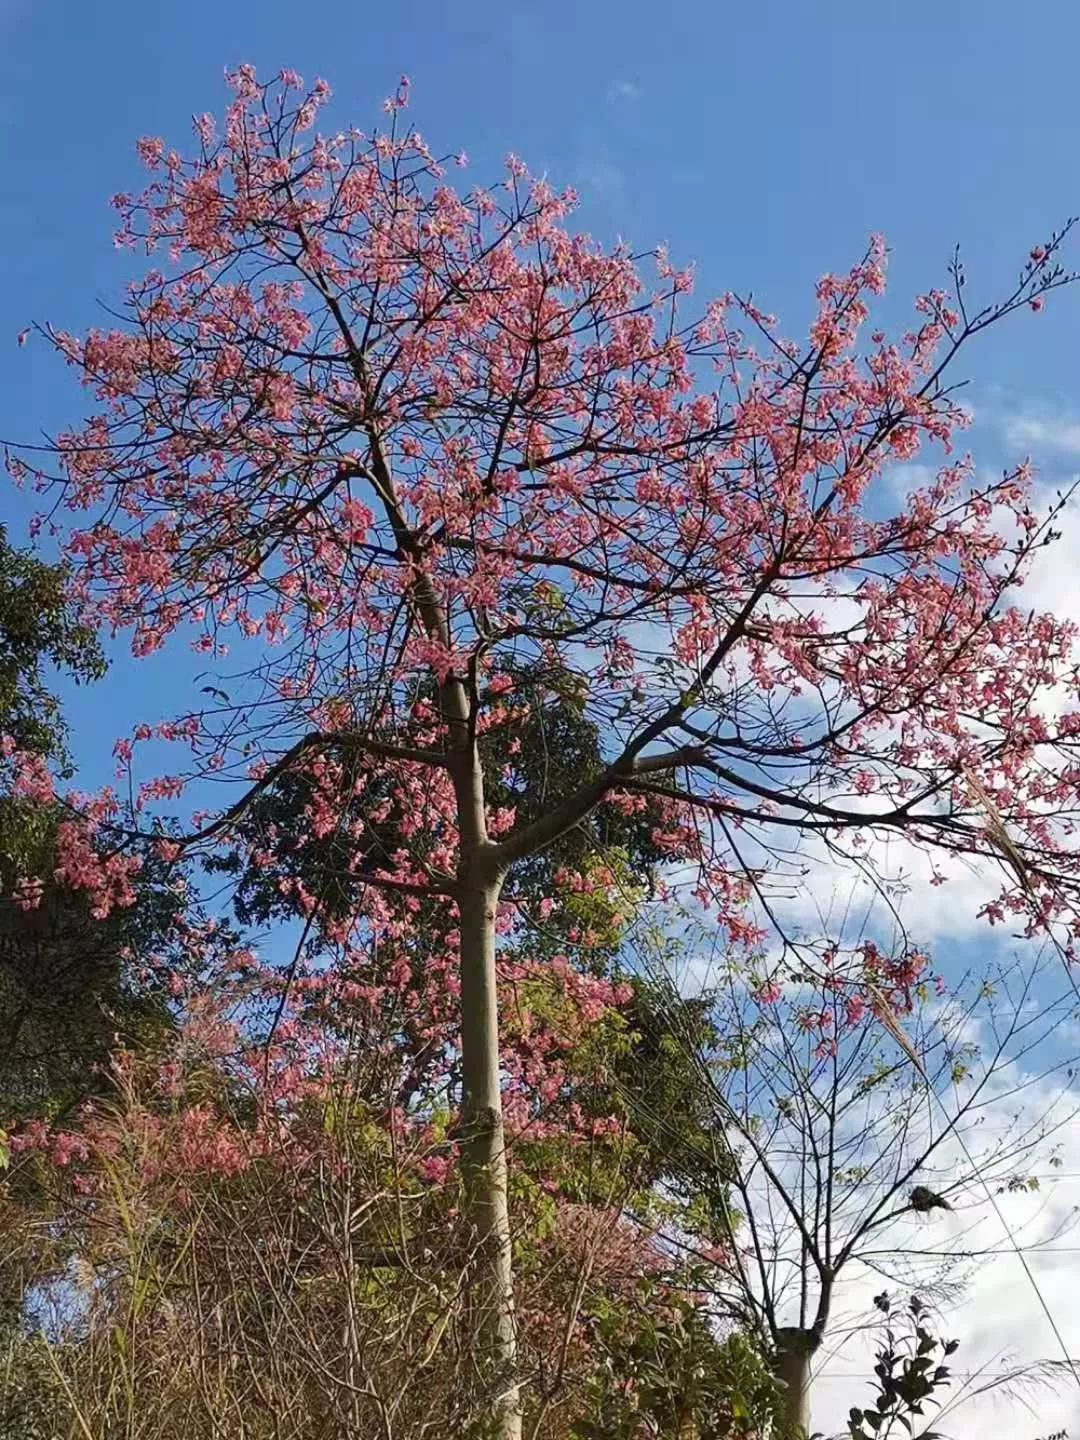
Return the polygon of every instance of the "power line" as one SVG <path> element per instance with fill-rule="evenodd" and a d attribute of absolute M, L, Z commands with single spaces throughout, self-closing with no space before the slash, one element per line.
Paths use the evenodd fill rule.
<path fill-rule="evenodd" d="M 897 1249 L 891 1247 L 887 1250 L 864 1252 L 879 1256 L 883 1254 L 917 1255 L 932 1258 L 947 1258 L 970 1259 L 1024 1252 L 1022 1253 L 1073 1254 L 1080 1254 L 1080 1246 L 1065 1246 L 1059 1247 L 1048 1243 L 1021 1246 L 1017 1248 L 966 1250 L 952 1248 L 940 1250 L 921 1249 L 923 1250 Z"/>
<path fill-rule="evenodd" d="M 954 1130 L 955 1137 L 961 1148 L 968 1163 L 981 1181 L 986 1195 L 1009 1242 L 1010 1247 L 1021 1265 L 1075 1381 L 1080 1390 L 1080 1372 L 1076 1362 L 1070 1354 L 1052 1311 L 1001 1209 L 988 1181 L 979 1172 L 961 1131 Z M 948 1112 L 940 1096 L 930 1083 L 915 1051 L 906 1046 L 903 1048 L 926 1083 L 931 1100 L 936 1102 L 948 1121 Z M 1071 976 L 1073 989 L 1077 989 L 1076 981 Z M 1076 991 L 1080 999 L 1080 990 Z"/>

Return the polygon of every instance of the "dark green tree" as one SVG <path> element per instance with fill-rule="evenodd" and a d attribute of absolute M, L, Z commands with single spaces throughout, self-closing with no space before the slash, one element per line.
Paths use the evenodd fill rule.
<path fill-rule="evenodd" d="M 47 564 L 9 545 L 4 527 L 0 525 L 0 731 L 12 737 L 19 748 L 66 763 L 66 730 L 59 701 L 46 680 L 47 666 L 63 672 L 77 684 L 101 678 L 106 663 L 94 632 L 79 621 L 66 596 L 64 566 Z"/>
<path fill-rule="evenodd" d="M 49 881 L 56 830 L 63 808 L 0 794 L 0 1127 L 37 1114 L 54 1115 L 70 1108 L 100 1082 L 102 1069 L 115 1043 L 132 1044 L 168 1023 L 169 1006 L 161 969 L 145 964 L 164 944 L 184 907 L 183 891 L 151 850 L 145 856 L 137 904 L 103 922 L 92 920 L 83 899 Z M 11 546 L 0 526 L 0 732 L 21 749 L 45 758 L 59 774 L 71 774 L 67 727 L 52 681 L 53 673 L 80 685 L 103 676 L 106 662 L 95 635 L 81 623 L 66 593 L 66 571 Z M 16 875 L 37 875 L 46 880 L 40 906 L 27 910 L 10 898 Z"/>
<path fill-rule="evenodd" d="M 290 769 L 257 795 L 233 829 L 238 843 L 230 853 L 210 859 L 209 868 L 234 877 L 237 919 L 246 926 L 296 916 L 296 906 L 281 881 L 298 879 L 309 894 L 318 896 L 322 915 L 334 919 L 351 913 L 369 870 L 386 862 L 400 846 L 401 815 L 393 810 L 395 790 L 386 774 L 362 772 L 346 758 L 340 774 L 340 793 L 330 798 L 340 817 L 340 825 L 320 837 L 303 819 L 316 784 L 308 770 Z M 508 671 L 513 699 L 523 707 L 525 719 L 511 731 L 498 728 L 481 738 L 481 759 L 491 808 L 514 807 L 519 824 L 531 822 L 573 793 L 583 781 L 602 772 L 606 764 L 600 727 L 586 713 L 585 698 L 568 672 L 538 662 Z M 540 897 L 556 894 L 555 874 L 562 867 L 578 869 L 598 859 L 616 867 L 629 892 L 648 894 L 660 859 L 671 860 L 651 839 L 659 809 L 654 801 L 630 818 L 607 806 L 596 810 L 550 845 L 522 862 L 502 891 L 503 902 L 520 901 L 528 914 Z M 588 899 L 566 899 L 521 942 L 537 952 L 565 950 L 568 930 L 588 925 L 594 936 L 591 964 L 611 961 L 622 935 L 601 908 L 590 915 Z M 273 851 L 273 865 L 256 867 L 247 858 L 252 850 Z M 410 702 L 435 702 L 433 687 L 418 688 Z M 358 858 L 357 833 L 363 837 Z"/>

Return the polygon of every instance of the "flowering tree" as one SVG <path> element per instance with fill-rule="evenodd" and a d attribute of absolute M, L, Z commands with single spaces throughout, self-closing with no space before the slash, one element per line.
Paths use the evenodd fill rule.
<path fill-rule="evenodd" d="M 202 116 L 194 157 L 139 142 L 154 179 L 142 196 L 117 196 L 122 243 L 163 256 L 130 290 L 116 330 L 46 334 L 96 397 L 96 414 L 55 441 L 52 460 L 13 455 L 12 469 L 47 492 L 86 613 L 105 629 L 128 628 L 141 655 L 183 630 L 212 662 L 233 647 L 227 692 L 155 733 L 189 746 L 191 763 L 136 786 L 136 811 L 210 780 L 240 787 L 162 853 L 231 847 L 249 807 L 286 776 L 306 776 L 311 834 L 347 836 L 359 895 L 348 915 L 324 915 L 323 897 L 290 880 L 311 931 L 392 948 L 437 913 L 447 940 L 442 974 L 461 1002 L 461 1140 L 476 1260 L 471 1285 L 499 1435 L 520 1433 L 498 1029 L 497 937 L 533 920 L 515 884 L 530 861 L 606 806 L 631 817 L 652 806 L 654 845 L 696 868 L 695 891 L 737 944 L 757 935 L 744 907 L 774 842 L 901 832 L 925 850 L 998 855 L 1007 831 L 1011 871 L 990 919 L 1023 909 L 1034 926 L 1070 919 L 1079 866 L 1070 839 L 1077 779 L 1068 628 L 1006 602 L 1048 529 L 1030 513 L 1025 466 L 985 486 L 961 457 L 901 503 L 877 483 L 885 466 L 949 440 L 963 420 L 945 372 L 968 338 L 1066 283 L 1056 257 L 1064 232 L 1037 246 L 1002 302 L 972 311 L 956 264 L 952 289 L 919 297 L 915 326 L 895 344 L 876 331 L 862 360 L 854 350 L 870 297 L 883 289 L 885 250 L 877 239 L 850 273 L 822 278 L 808 343 L 793 344 L 749 301 L 728 295 L 684 319 L 691 278 L 658 250 L 652 289 L 626 249 L 609 252 L 564 227 L 573 204 L 510 157 L 502 183 L 457 194 L 421 137 L 401 124 L 407 84 L 389 101 L 386 133 L 315 131 L 328 90 L 287 72 L 267 86 L 241 66 L 222 135 Z M 536 711 L 536 687 L 514 679 L 539 667 L 572 681 L 576 702 L 606 737 L 602 756 L 552 795 L 536 794 L 514 768 L 515 740 Z M 131 898 L 123 835 L 134 823 L 106 793 L 64 831 L 60 872 L 106 910 Z M 496 736 L 506 752 L 502 803 L 492 805 L 483 762 Z M 1071 687 L 1063 719 L 1040 715 L 1036 691 L 1059 680 Z M 613 883 L 584 864 L 551 877 L 565 891 Z M 119 837 L 107 859 L 88 847 L 93 829 Z M 131 766 L 143 726 L 117 746 L 121 769 Z M 44 783 L 11 751 L 18 784 Z M 273 833 L 250 859 L 274 866 Z"/>

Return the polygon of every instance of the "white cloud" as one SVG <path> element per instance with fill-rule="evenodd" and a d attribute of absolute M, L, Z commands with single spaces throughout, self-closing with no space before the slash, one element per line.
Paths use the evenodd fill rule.
<path fill-rule="evenodd" d="M 1012 446 L 1034 450 L 1048 449 L 1080 456 L 1080 417 L 1064 413 L 1052 414 L 1016 414 L 1006 419 L 1004 427 L 1007 442 Z"/>
<path fill-rule="evenodd" d="M 955 1376 L 941 1423 L 930 1426 L 957 1440 L 983 1440 L 987 1434 L 1029 1440 L 1066 1428 L 1075 1437 L 1080 1420 L 1079 1388 L 1063 1363 L 1062 1342 L 1072 1356 L 1080 1355 L 1080 1310 L 1075 1301 L 1080 1239 L 1074 1227 L 1080 1205 L 1080 1125 L 1073 1123 L 1061 1129 L 1061 1169 L 1044 1176 L 1040 1193 L 996 1197 L 1000 1216 L 987 1204 L 972 1223 L 967 1215 L 946 1215 L 924 1225 L 917 1240 L 897 1234 L 888 1243 L 922 1245 L 948 1256 L 960 1250 L 995 1252 L 974 1261 L 963 1299 L 935 1317 L 937 1333 L 960 1340 L 960 1348 L 950 1364 Z M 875 1332 L 871 1328 L 855 1334 L 825 1358 L 814 1386 L 813 1426 L 827 1434 L 844 1433 L 847 1410 L 870 1399 Z M 871 1297 L 882 1289 L 882 1277 L 865 1268 L 852 1274 L 843 1288 L 842 1306 L 853 1318 L 873 1315 Z M 1058 1363 L 1055 1385 L 1032 1378 L 1018 1387 L 990 1383 L 1011 1372 L 1047 1360 Z M 1014 1240 L 1023 1249 L 1028 1271 L 1013 1250 Z"/>
<path fill-rule="evenodd" d="M 635 102 L 641 98 L 642 91 L 639 85 L 629 79 L 619 79 L 610 84 L 607 91 L 607 98 L 609 102 Z"/>
<path fill-rule="evenodd" d="M 1071 620 L 1080 626 L 1080 567 L 1077 563 L 1077 555 L 1080 548 L 1080 496 L 1068 503 L 1055 524 L 1062 538 L 1040 551 L 1030 576 L 1017 596 L 1017 604 L 1051 612 L 1060 618 Z M 1037 514 L 1045 514 L 1057 498 L 1052 486 L 1039 486 L 1036 492 L 1034 508 Z M 1080 422 L 1077 426 L 1078 447 L 1080 445 Z"/>
<path fill-rule="evenodd" d="M 866 925 L 866 934 L 903 928 L 915 942 L 934 946 L 984 933 L 991 948 L 995 943 L 994 933 L 978 915 L 980 908 L 999 893 L 1006 876 L 991 862 L 978 863 L 936 852 L 933 867 L 926 853 L 901 836 L 874 836 L 848 864 L 826 853 L 823 846 L 803 845 L 799 858 L 808 866 L 804 881 L 790 897 L 777 899 L 772 906 L 782 919 L 813 933 L 832 929 L 847 917 L 842 938 L 852 942 L 855 929 Z M 942 884 L 932 884 L 934 868 L 946 878 Z M 883 882 L 879 890 L 871 876 Z M 887 887 L 888 899 L 880 892 Z"/>
<path fill-rule="evenodd" d="M 981 1043 L 967 1093 L 976 1106 L 961 1124 L 962 1140 L 945 1138 L 922 1172 L 933 1189 L 939 1176 L 949 1187 L 954 1210 L 930 1215 L 905 1213 L 856 1249 L 860 1259 L 845 1266 L 835 1293 L 830 1329 L 813 1384 L 812 1429 L 830 1436 L 844 1433 L 847 1411 L 870 1402 L 875 1349 L 882 1336 L 872 1298 L 885 1288 L 900 1306 L 914 1290 L 934 1306 L 931 1328 L 941 1337 L 960 1340 L 943 1424 L 926 1424 L 955 1440 L 982 1440 L 986 1433 L 1033 1440 L 1080 1419 L 1077 1392 L 1062 1361 L 1062 1345 L 1080 1355 L 1080 1312 L 1075 1304 L 1074 1251 L 1080 1255 L 1080 1123 L 1064 1059 L 1055 1075 L 1043 1070 L 1039 1053 L 1026 1054 L 1029 1024 L 1041 1033 L 1053 1029 L 1053 1015 L 1068 1007 L 1068 990 L 1047 1008 L 1024 1012 L 1014 1049 L 998 1022 L 1010 1012 L 1003 985 L 1001 1017 L 994 1001 L 981 1020 L 948 1004 L 934 1013 L 951 1048 L 965 1038 Z M 943 1127 L 935 1106 L 910 1105 L 902 1091 L 884 1091 L 851 1111 L 853 1129 L 842 1123 L 836 1133 L 838 1165 L 843 1170 L 847 1144 L 859 1134 L 890 1135 L 889 1113 L 898 1101 L 908 1116 L 885 1156 L 884 1169 L 871 1165 L 858 1189 L 839 1184 L 827 1229 L 840 1247 L 894 1181 L 893 1167 L 904 1168 Z M 751 1166 L 749 1178 L 763 1251 L 776 1257 L 770 1284 L 781 1305 L 780 1320 L 796 1320 L 800 1239 L 770 1180 Z M 789 1195 L 797 1194 L 801 1121 L 774 1136 L 771 1162 Z M 784 1060 L 765 1047 L 764 1094 L 774 1095 L 785 1090 Z M 1039 1190 L 1007 1192 L 1003 1182 L 1016 1173 L 1039 1180 Z M 1054 1388 L 1031 1375 L 1031 1365 L 1048 1361 L 1059 1365 Z M 962 1104 L 961 1089 L 940 1092 L 940 1109 L 953 1117 Z M 1000 1382 L 1027 1369 L 1027 1378 L 1019 1388 Z M 992 1201 L 975 1177 L 990 1176 Z M 996 1053 L 999 1043 L 1017 1058 Z M 1030 1275 L 1015 1252 L 1022 1249 Z M 756 1089 L 751 1110 L 762 1103 Z"/>
<path fill-rule="evenodd" d="M 890 466 L 885 471 L 883 477 L 886 487 L 886 492 L 892 501 L 903 501 L 914 491 L 926 488 L 932 483 L 938 472 L 935 466 L 921 462 L 908 462 Z"/>

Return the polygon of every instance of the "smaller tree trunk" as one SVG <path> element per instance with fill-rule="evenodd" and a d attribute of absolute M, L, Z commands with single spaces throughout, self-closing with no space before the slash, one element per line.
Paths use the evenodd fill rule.
<path fill-rule="evenodd" d="M 777 1331 L 774 1373 L 783 1386 L 782 1415 L 793 1437 L 809 1436 L 810 1431 L 810 1371 L 811 1359 L 820 1344 L 820 1337 L 815 1330 L 796 1327 L 785 1327 Z"/>

